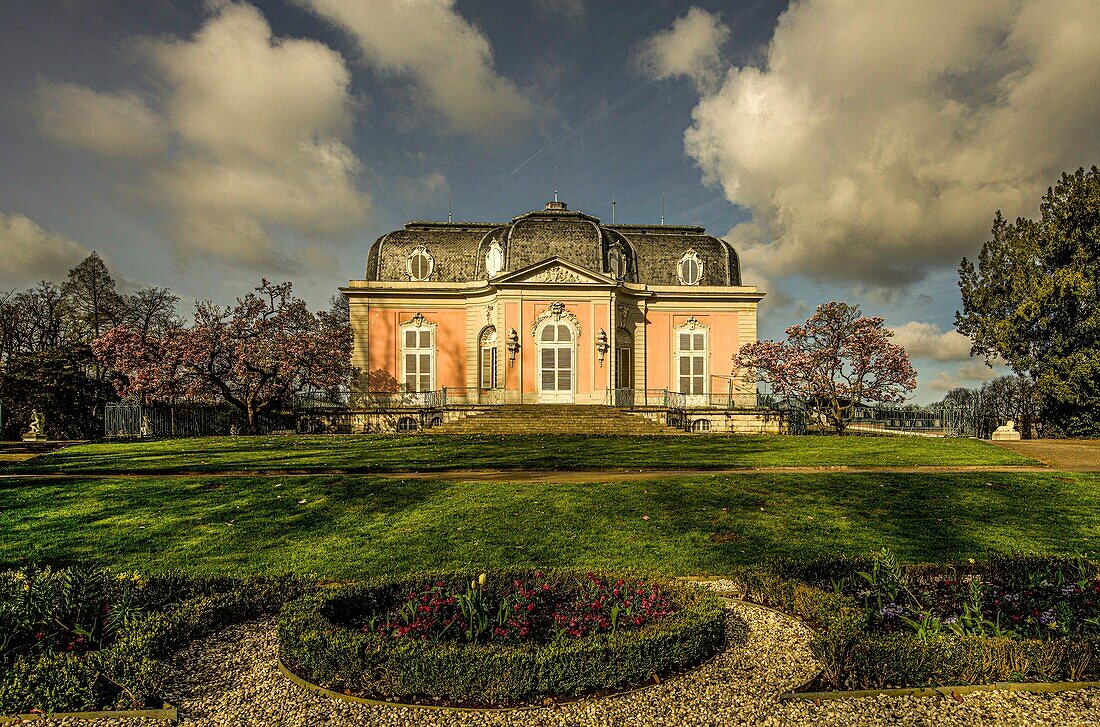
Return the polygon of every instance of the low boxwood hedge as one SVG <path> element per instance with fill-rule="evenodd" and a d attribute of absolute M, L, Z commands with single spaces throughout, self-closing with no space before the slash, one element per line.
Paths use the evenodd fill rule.
<path fill-rule="evenodd" d="M 562 696 L 628 688 L 700 663 L 720 650 L 725 643 L 724 605 L 719 597 L 689 585 L 647 577 L 646 583 L 657 583 L 678 609 L 671 615 L 635 629 L 511 644 L 391 638 L 341 625 L 350 607 L 360 613 L 382 610 L 413 583 L 444 582 L 453 588 L 469 582 L 469 575 L 432 575 L 415 578 L 370 581 L 313 593 L 285 605 L 278 622 L 279 654 L 285 665 L 305 679 L 335 691 L 384 700 L 477 706 L 495 706 L 520 703 L 546 695 Z M 497 571 L 489 578 L 507 581 L 524 574 Z M 571 573 L 558 576 L 579 578 L 583 574 Z"/>
<path fill-rule="evenodd" d="M 1000 682 L 1048 682 L 1085 680 L 1100 675 L 1100 634 L 1042 638 L 1018 638 L 945 634 L 919 636 L 916 632 L 879 633 L 872 630 L 868 611 L 854 599 L 837 591 L 836 581 L 870 567 L 870 558 L 841 558 L 802 562 L 779 562 L 742 569 L 732 577 L 742 586 L 746 600 L 762 603 L 800 618 L 814 629 L 810 648 L 823 667 L 818 687 L 837 689 L 866 689 L 981 684 Z M 943 574 L 946 568 L 957 574 L 1008 576 L 1054 570 L 1081 563 L 1080 559 L 1034 556 L 997 556 L 986 561 L 954 565 L 922 564 L 905 567 L 907 577 L 915 581 Z"/>
<path fill-rule="evenodd" d="M 142 580 L 142 599 L 151 608 L 118 631 L 104 648 L 80 653 L 50 650 L 19 656 L 5 668 L 0 668 L 0 715 L 40 711 L 48 713 L 116 709 L 161 708 L 166 668 L 162 658 L 195 638 L 202 637 L 224 626 L 277 611 L 287 599 L 301 595 L 307 587 L 304 580 L 294 577 L 268 578 L 263 577 L 198 579 L 170 573 Z M 11 628 L 13 622 L 5 618 L 5 628 Z"/>

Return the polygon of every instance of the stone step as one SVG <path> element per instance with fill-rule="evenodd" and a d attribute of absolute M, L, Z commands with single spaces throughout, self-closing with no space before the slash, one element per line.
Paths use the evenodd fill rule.
<path fill-rule="evenodd" d="M 478 413 L 423 431 L 433 434 L 557 434 L 654 435 L 676 433 L 680 431 L 640 416 L 628 413 L 614 407 L 599 405 L 508 405 Z"/>

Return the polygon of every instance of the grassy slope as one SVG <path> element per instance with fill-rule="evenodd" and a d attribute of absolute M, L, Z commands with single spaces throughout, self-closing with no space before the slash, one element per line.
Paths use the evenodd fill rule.
<path fill-rule="evenodd" d="M 701 474 L 688 478 L 604 484 L 475 483 L 351 476 L 157 478 L 0 481 L 0 567 L 22 561 L 97 562 L 142 570 L 181 568 L 196 572 L 314 572 L 337 579 L 358 574 L 457 567 L 488 568 L 509 564 L 637 567 L 671 574 L 720 573 L 731 564 L 759 561 L 771 554 L 812 555 L 835 552 L 861 553 L 889 545 L 906 561 L 980 557 L 987 549 L 1044 552 L 1095 552 L 1100 536 L 1100 475 L 1047 473 L 754 475 L 726 476 Z"/>
<path fill-rule="evenodd" d="M 619 468 L 711 469 L 776 466 L 834 466 L 1005 465 L 1034 464 L 1033 460 L 976 440 L 903 437 L 600 437 L 539 435 L 526 437 L 370 436 L 234 437 L 91 444 L 70 448 L 9 467 L 12 472 L 132 473 L 212 472 L 231 470 L 293 470 L 369 472 L 404 470 L 423 471 L 488 468 L 565 470 Z"/>

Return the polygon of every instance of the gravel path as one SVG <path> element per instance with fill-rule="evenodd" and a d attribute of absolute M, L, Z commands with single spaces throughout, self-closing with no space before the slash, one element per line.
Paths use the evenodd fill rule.
<path fill-rule="evenodd" d="M 532 726 L 593 725 L 812 725 L 822 727 L 833 725 L 1095 725 L 1100 711 L 1100 689 L 1043 696 L 1014 692 L 987 692 L 964 696 L 961 702 L 941 698 L 882 697 L 845 701 L 779 703 L 777 695 L 809 679 L 817 670 L 806 645 L 809 632 L 801 624 L 781 614 L 750 605 L 731 603 L 727 625 L 730 648 L 693 672 L 631 694 L 598 700 L 586 700 L 548 708 L 506 712 L 458 712 L 359 705 L 327 699 L 297 687 L 279 673 L 275 665 L 276 641 L 272 619 L 236 626 L 181 651 L 172 662 L 180 677 L 169 697 L 180 709 L 181 725 L 250 725 L 304 727 L 328 725 L 417 726 L 517 725 Z M 146 727 L 156 723 L 138 720 L 99 721 L 105 727 Z"/>

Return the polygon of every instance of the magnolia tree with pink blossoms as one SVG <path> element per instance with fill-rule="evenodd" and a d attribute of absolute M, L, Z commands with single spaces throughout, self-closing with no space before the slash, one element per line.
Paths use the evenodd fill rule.
<path fill-rule="evenodd" d="M 735 369 L 748 378 L 766 382 L 777 397 L 802 403 L 825 418 L 841 435 L 858 404 L 902 403 L 915 388 L 917 375 L 904 348 L 889 341 L 894 332 L 884 327 L 882 317 L 862 317 L 858 306 L 835 301 L 820 305 L 806 323 L 787 328 L 787 341 L 765 340 L 743 346 L 735 357 Z"/>
<path fill-rule="evenodd" d="M 193 326 L 174 325 L 158 336 L 144 336 L 124 325 L 113 328 L 92 343 L 94 355 L 116 373 L 115 385 L 121 397 L 161 403 L 225 401 L 243 413 L 250 433 L 257 430 L 258 417 L 284 403 L 299 392 L 317 389 L 333 393 L 350 383 L 352 334 L 346 322 L 331 312 L 312 313 L 303 300 L 293 297 L 290 283 L 272 284 L 263 279 L 262 284 L 231 307 L 220 307 L 208 301 L 196 304 Z"/>

